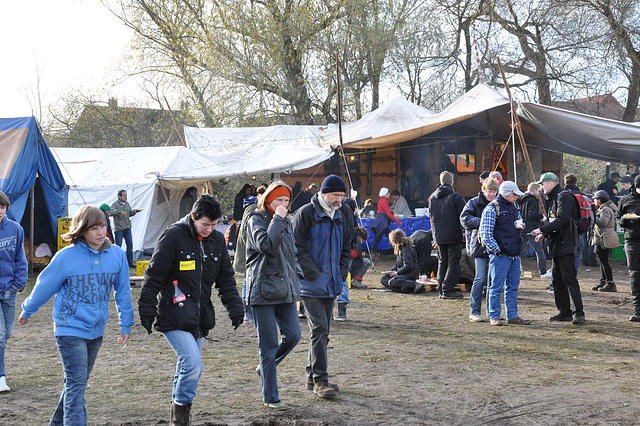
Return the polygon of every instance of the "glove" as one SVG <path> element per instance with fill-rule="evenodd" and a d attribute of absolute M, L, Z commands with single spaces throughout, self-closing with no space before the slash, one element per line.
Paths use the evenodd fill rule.
<path fill-rule="evenodd" d="M 240 316 L 236 316 L 231 318 L 232 324 L 234 328 L 234 330 L 237 330 L 239 326 L 243 323 L 244 319 L 244 315 Z"/>
<path fill-rule="evenodd" d="M 547 221 L 547 216 L 545 215 L 543 215 L 542 221 L 545 222 Z"/>
<path fill-rule="evenodd" d="M 153 317 L 148 316 L 144 316 L 142 317 L 141 318 L 141 325 L 145 328 L 149 335 L 152 333 L 152 326 L 155 318 Z"/>

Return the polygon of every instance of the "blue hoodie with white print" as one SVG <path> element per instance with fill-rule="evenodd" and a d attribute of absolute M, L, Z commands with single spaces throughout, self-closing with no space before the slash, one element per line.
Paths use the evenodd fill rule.
<path fill-rule="evenodd" d="M 24 287 L 27 281 L 28 275 L 28 266 L 24 248 L 24 230 L 18 223 L 9 219 L 5 216 L 0 223 L 0 293 L 10 290 L 16 292 Z"/>
<path fill-rule="evenodd" d="M 53 312 L 54 336 L 73 336 L 92 340 L 104 335 L 105 326 L 109 316 L 109 305 L 111 289 L 115 289 L 115 299 L 122 334 L 130 334 L 130 327 L 134 325 L 134 310 L 131 295 L 128 264 L 125 253 L 120 247 L 111 245 L 107 239 L 98 251 L 92 249 L 81 240 L 59 251 L 38 277 L 32 293 L 22 304 L 22 317 L 28 318 L 55 295 Z"/>

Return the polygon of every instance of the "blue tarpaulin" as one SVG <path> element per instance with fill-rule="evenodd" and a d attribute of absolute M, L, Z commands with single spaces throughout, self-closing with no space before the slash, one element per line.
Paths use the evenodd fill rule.
<path fill-rule="evenodd" d="M 0 190 L 8 196 L 11 203 L 7 216 L 19 223 L 28 216 L 27 205 L 29 197 L 29 191 L 37 181 L 36 192 L 35 222 L 47 224 L 44 234 L 42 230 L 36 229 L 34 242 L 47 242 L 54 241 L 58 218 L 64 216 L 66 208 L 68 189 L 62 174 L 52 153 L 45 141 L 34 117 L 21 117 L 19 118 L 0 118 L 0 186 Z"/>

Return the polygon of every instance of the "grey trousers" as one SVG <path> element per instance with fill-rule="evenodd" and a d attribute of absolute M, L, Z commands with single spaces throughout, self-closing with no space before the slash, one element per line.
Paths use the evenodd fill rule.
<path fill-rule="evenodd" d="M 329 334 L 335 298 L 314 298 L 302 296 L 301 300 L 305 308 L 310 331 L 308 362 L 306 369 L 307 377 L 315 382 L 328 380 L 328 359 L 327 350 L 329 339 Z"/>

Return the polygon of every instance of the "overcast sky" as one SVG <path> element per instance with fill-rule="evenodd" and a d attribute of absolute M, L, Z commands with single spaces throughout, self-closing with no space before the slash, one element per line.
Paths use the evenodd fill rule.
<path fill-rule="evenodd" d="M 130 31 L 97 0 L 3 0 L 0 21 L 0 39 L 3 45 L 0 54 L 0 117 L 14 117 L 35 115 L 26 95 L 35 92 L 39 67 L 41 77 L 40 84 L 45 106 L 56 101 L 60 95 L 69 89 L 83 87 L 88 89 L 100 87 L 104 81 L 109 79 L 118 61 L 122 58 L 131 36 Z"/>

